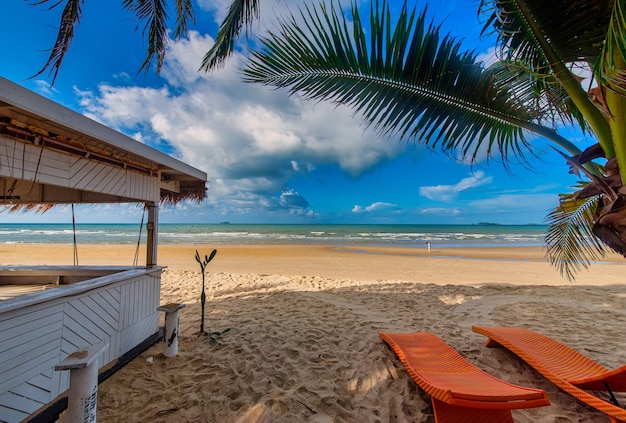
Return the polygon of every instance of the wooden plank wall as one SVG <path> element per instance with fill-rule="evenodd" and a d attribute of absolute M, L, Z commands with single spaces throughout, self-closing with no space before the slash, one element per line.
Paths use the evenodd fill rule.
<path fill-rule="evenodd" d="M 55 150 L 23 142 L 0 134 L 0 177 L 18 179 L 85 191 L 107 194 L 142 201 L 153 201 L 158 202 L 160 197 L 159 179 L 157 175 L 150 175 L 128 170 L 121 167 Z"/>
<path fill-rule="evenodd" d="M 0 314 L 0 422 L 12 423 L 21 421 L 65 391 L 69 385 L 69 371 L 53 371 L 54 366 L 62 361 L 66 356 L 83 347 L 108 343 L 109 347 L 105 352 L 100 362 L 101 367 L 113 361 L 146 339 L 157 331 L 159 322 L 158 308 L 160 299 L 160 273 L 151 273 L 115 283 L 73 297 L 59 298 Z"/>

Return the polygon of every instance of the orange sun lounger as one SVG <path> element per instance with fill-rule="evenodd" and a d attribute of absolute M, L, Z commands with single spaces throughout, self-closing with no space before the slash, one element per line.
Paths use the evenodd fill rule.
<path fill-rule="evenodd" d="M 472 326 L 473 331 L 488 337 L 487 347 L 503 346 L 518 356 L 553 383 L 566 392 L 594 408 L 607 414 L 611 422 L 616 423 L 620 422 L 626 423 L 626 410 L 618 405 L 611 392 L 626 392 L 626 365 L 614 370 L 609 370 L 586 356 L 551 338 L 533 331 L 519 328 L 503 328 Z M 585 390 L 603 391 L 607 392 L 615 404 L 593 395 Z"/>
<path fill-rule="evenodd" d="M 522 387 L 511 384 L 488 374 L 468 362 L 451 347 L 433 334 L 422 332 L 412 333 L 380 333 L 380 337 L 393 349 L 411 377 L 423 390 L 431 396 L 436 423 L 513 423 L 511 409 L 528 408 L 549 405 L 547 394 L 542 390 Z"/>

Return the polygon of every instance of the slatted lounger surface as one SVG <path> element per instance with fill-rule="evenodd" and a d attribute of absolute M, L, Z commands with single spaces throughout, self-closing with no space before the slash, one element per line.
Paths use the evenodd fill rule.
<path fill-rule="evenodd" d="M 503 328 L 472 326 L 473 331 L 488 337 L 487 347 L 503 346 L 521 358 L 561 389 L 589 405 L 607 414 L 612 423 L 626 422 L 626 410 L 587 392 L 582 389 L 607 391 L 606 385 L 614 392 L 626 392 L 626 365 L 611 371 L 588 357 L 553 339 L 536 332 L 519 328 Z"/>
<path fill-rule="evenodd" d="M 439 423 L 513 423 L 511 409 L 528 408 L 549 405 L 547 394 L 542 390 L 521 387 L 501 380 L 486 373 L 468 362 L 451 347 L 433 334 L 422 332 L 412 333 L 380 333 L 380 337 L 387 342 L 397 355 L 411 377 L 432 399 L 435 421 Z"/>

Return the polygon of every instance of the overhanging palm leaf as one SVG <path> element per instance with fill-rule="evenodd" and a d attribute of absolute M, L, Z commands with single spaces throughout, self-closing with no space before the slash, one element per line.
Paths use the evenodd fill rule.
<path fill-rule="evenodd" d="M 189 31 L 189 24 L 191 20 L 192 24 L 195 20 L 192 1 L 190 0 L 176 0 L 176 28 L 174 34 L 174 39 L 178 40 L 187 35 Z"/>
<path fill-rule="evenodd" d="M 234 0 L 230 5 L 228 13 L 226 17 L 220 26 L 214 45 L 206 54 L 202 60 L 201 69 L 207 71 L 219 66 L 223 64 L 227 57 L 231 54 L 234 49 L 235 42 L 243 27 L 248 26 L 259 16 L 259 0 Z"/>
<path fill-rule="evenodd" d="M 528 68 L 526 64 L 513 60 L 504 62 L 500 61 L 493 64 L 490 69 L 501 84 L 507 87 L 508 91 L 518 104 L 524 105 L 533 116 L 538 123 L 555 127 L 561 125 L 577 124 L 584 133 L 588 131 L 588 127 L 583 115 L 559 82 L 552 74 L 544 75 L 539 75 Z"/>
<path fill-rule="evenodd" d="M 51 50 L 51 53 L 45 65 L 33 78 L 38 76 L 49 69 L 52 76 L 52 83 L 54 83 L 59 71 L 61 64 L 66 53 L 74 36 L 74 32 L 75 26 L 79 23 L 81 16 L 81 5 L 84 0 L 68 0 L 62 13 L 57 38 L 55 44 Z M 41 0 L 35 4 L 44 4 L 50 0 Z M 59 6 L 59 2 L 50 7 L 53 8 Z"/>
<path fill-rule="evenodd" d="M 143 32 L 148 44 L 146 57 L 139 70 L 148 71 L 155 60 L 156 62 L 156 73 L 160 72 L 165 57 L 168 27 L 167 0 L 123 0 L 122 4 L 125 9 L 133 13 L 141 21 L 145 22 Z M 200 69 L 208 71 L 222 64 L 234 50 L 235 42 L 243 27 L 250 26 L 253 21 L 259 17 L 259 0 L 234 0 L 229 8 L 229 12 L 221 25 L 214 45 L 205 55 Z M 38 76 L 47 70 L 52 74 L 54 82 L 74 36 L 74 31 L 80 20 L 81 14 L 81 6 L 85 0 L 67 0 L 62 14 L 56 42 L 45 65 L 34 77 Z M 174 32 L 174 40 L 178 40 L 187 35 L 189 31 L 189 22 L 195 22 L 192 0 L 174 0 L 176 11 L 176 26 Z M 52 0 L 34 0 L 33 4 L 43 4 L 52 2 Z M 54 0 L 56 2 L 50 8 L 58 7 L 64 0 Z"/>
<path fill-rule="evenodd" d="M 599 242 L 592 232 L 593 220 L 593 214 L 598 205 L 598 197 L 589 198 L 582 201 L 576 200 L 574 195 L 560 195 L 560 205 L 547 216 L 546 220 L 549 226 L 545 239 L 547 247 L 547 256 L 551 264 L 557 268 L 563 276 L 567 277 L 571 282 L 574 278 L 574 273 L 582 268 L 587 269 L 591 260 L 595 260 L 605 256 L 606 252 L 604 245 Z"/>
<path fill-rule="evenodd" d="M 536 76 L 523 62 L 511 61 L 504 62 L 500 61 L 493 64 L 490 69 L 497 81 L 496 85 L 504 88 L 514 102 L 524 107 L 537 123 L 555 128 L 564 125 L 576 125 L 583 133 L 588 132 L 588 128 L 585 115 L 581 112 L 563 87 L 552 74 Z M 589 161 L 582 165 L 589 173 L 598 177 L 604 177 L 604 169 L 596 163 Z M 575 152 L 574 157 L 580 154 Z"/>
<path fill-rule="evenodd" d="M 460 45 L 453 37 L 440 35 L 439 27 L 426 23 L 426 10 L 419 15 L 404 6 L 393 27 L 387 2 L 383 2 L 379 12 L 378 4 L 372 7 L 368 39 L 356 5 L 352 7 L 350 24 L 334 3 L 329 8 L 322 4 L 299 11 L 303 22 L 296 22 L 295 17 L 281 24 L 279 33 L 270 32 L 262 41 L 263 49 L 253 54 L 244 74 L 244 80 L 279 87 L 288 87 L 292 93 L 299 92 L 309 99 L 328 100 L 347 105 L 362 113 L 367 124 L 386 134 L 394 134 L 423 143 L 432 148 L 437 147 L 450 154 L 475 160 L 483 148 L 492 156 L 500 155 L 505 163 L 513 157 L 522 158 L 530 148 L 523 130 L 539 133 L 573 154 L 581 151 L 553 131 L 532 122 L 538 118 L 514 101 L 505 87 L 499 86 L 493 73 L 476 63 L 473 52 L 462 53 Z"/>
<path fill-rule="evenodd" d="M 123 7 L 136 14 L 138 20 L 146 22 L 143 32 L 145 37 L 147 33 L 148 47 L 147 56 L 141 66 L 140 70 L 148 71 L 152 62 L 156 57 L 156 71 L 159 72 L 164 61 L 167 36 L 167 23 L 166 0 L 123 0 Z"/>
<path fill-rule="evenodd" d="M 586 62 L 593 63 L 600 55 L 611 18 L 611 12 L 614 0 L 493 0 L 480 0 L 479 13 L 486 17 L 484 32 L 495 30 L 499 38 L 498 44 L 503 55 L 527 62 L 536 71 L 546 72 L 551 66 L 549 55 L 554 54 L 564 63 Z M 549 47 L 543 44 L 549 40 Z"/>
<path fill-rule="evenodd" d="M 622 0 L 614 1 L 611 17 L 606 32 L 606 40 L 602 45 L 602 51 L 594 69 L 597 78 L 601 84 L 607 86 L 623 95 L 626 94 L 626 72 L 623 65 L 626 60 L 626 6 Z"/>
<path fill-rule="evenodd" d="M 579 81 L 568 68 L 568 64 L 584 62 L 593 67 L 601 52 L 611 20 L 611 16 L 614 0 L 556 0 L 548 2 L 541 0 L 481 0 L 479 12 L 488 17 L 484 28 L 493 27 L 498 35 L 498 44 L 501 56 L 507 61 L 513 60 L 522 62 L 540 80 L 542 75 L 556 78 L 584 116 L 608 157 L 614 157 L 614 152 L 610 127 L 605 117 L 582 88 Z M 540 90 L 541 86 L 537 85 L 536 89 Z"/>
<path fill-rule="evenodd" d="M 165 57 L 168 29 L 167 25 L 168 15 L 167 10 L 168 0 L 123 0 L 122 4 L 124 8 L 132 12 L 141 21 L 145 22 L 143 33 L 147 37 L 148 45 L 146 57 L 139 70 L 148 71 L 152 63 L 156 60 L 156 70 L 159 74 Z M 44 67 L 32 77 L 37 77 L 48 69 L 52 75 L 54 83 L 64 58 L 69 48 L 74 36 L 75 27 L 79 24 L 82 12 L 81 7 L 85 0 L 66 0 L 65 6 L 62 13 L 56 42 Z M 188 34 L 189 23 L 195 21 L 192 0 L 174 0 L 176 11 L 176 27 L 174 31 L 174 39 L 177 40 Z M 37 5 L 51 2 L 53 0 L 39 0 L 33 3 Z M 64 0 L 55 0 L 56 2 L 50 8 L 54 8 L 62 4 Z"/>

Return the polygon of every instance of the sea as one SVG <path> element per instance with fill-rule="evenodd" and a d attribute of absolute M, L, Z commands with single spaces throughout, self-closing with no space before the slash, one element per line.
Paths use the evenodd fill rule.
<path fill-rule="evenodd" d="M 487 224 L 463 225 L 373 224 L 229 224 L 168 224 L 160 223 L 157 241 L 161 244 L 203 244 L 214 245 L 237 244 L 318 244 L 341 246 L 359 245 L 376 246 L 395 246 L 424 248 L 429 244 L 435 248 L 458 247 L 488 247 L 543 246 L 547 227 L 542 225 L 509 225 Z M 145 241 L 146 233 L 145 228 L 137 224 L 78 224 L 75 229 L 71 224 L 0 224 L 0 244 L 25 243 L 134 244 Z"/>

